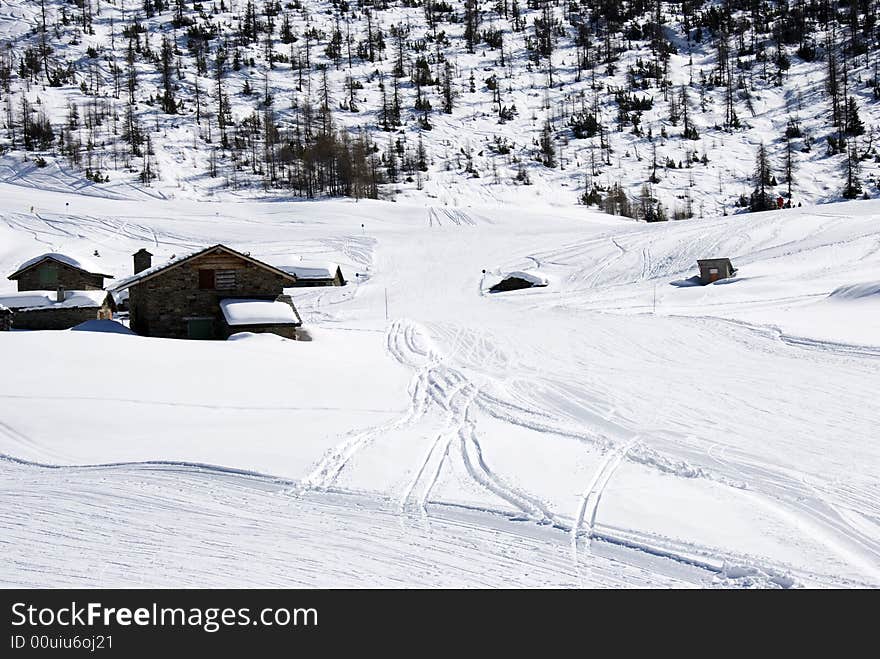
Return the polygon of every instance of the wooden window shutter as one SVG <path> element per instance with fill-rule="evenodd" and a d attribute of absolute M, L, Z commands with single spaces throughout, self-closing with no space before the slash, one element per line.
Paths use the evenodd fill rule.
<path fill-rule="evenodd" d="M 231 290 L 236 288 L 236 270 L 217 270 L 215 276 L 216 289 L 221 290 Z"/>

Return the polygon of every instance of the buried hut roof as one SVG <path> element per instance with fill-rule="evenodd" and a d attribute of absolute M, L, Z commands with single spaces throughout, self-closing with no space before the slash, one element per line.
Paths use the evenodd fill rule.
<path fill-rule="evenodd" d="M 340 270 L 340 265 L 330 262 L 313 262 L 301 261 L 288 265 L 282 265 L 278 267 L 287 273 L 295 275 L 299 279 L 331 279 L 335 277 Z"/>
<path fill-rule="evenodd" d="M 134 275 L 121 279 L 112 287 L 112 291 L 120 291 L 142 282 L 172 268 L 176 267 L 203 255 L 222 252 L 238 257 L 268 271 L 295 282 L 296 276 L 283 270 L 247 255 L 220 244 L 216 244 L 205 248 L 172 257 L 169 261 L 142 271 Z"/>
<path fill-rule="evenodd" d="M 273 325 L 291 325 L 298 326 L 302 324 L 299 316 L 292 304 L 280 300 L 244 299 L 231 298 L 220 300 L 220 306 L 228 326 Z"/>
<path fill-rule="evenodd" d="M 103 306 L 108 297 L 108 292 L 101 290 L 64 290 L 64 302 L 57 302 L 57 291 L 25 291 L 0 295 L 0 307 L 6 307 L 18 311 L 26 311 L 46 309 L 79 308 L 97 308 Z"/>
<path fill-rule="evenodd" d="M 50 260 L 84 272 L 90 274 L 108 278 L 113 278 L 113 276 L 102 272 L 101 268 L 93 262 L 85 259 L 60 253 L 51 252 L 42 254 L 27 260 L 18 266 L 15 272 L 7 277 L 11 280 L 17 279 L 25 272 L 45 261 Z"/>

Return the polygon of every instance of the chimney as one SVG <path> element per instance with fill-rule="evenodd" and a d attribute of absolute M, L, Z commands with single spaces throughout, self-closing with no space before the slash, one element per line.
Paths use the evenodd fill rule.
<path fill-rule="evenodd" d="M 134 275 L 148 269 L 151 268 L 151 260 L 152 254 L 142 247 L 140 250 L 133 255 L 134 267 Z"/>
<path fill-rule="evenodd" d="M 56 303 L 63 303 L 65 300 L 65 290 L 63 286 L 59 285 L 56 292 Z"/>

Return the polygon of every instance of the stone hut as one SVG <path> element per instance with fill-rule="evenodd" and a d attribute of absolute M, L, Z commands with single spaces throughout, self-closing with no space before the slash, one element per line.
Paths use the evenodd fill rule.
<path fill-rule="evenodd" d="M 104 278 L 114 278 L 101 272 L 97 265 L 60 253 L 45 253 L 22 263 L 15 272 L 8 276 L 9 280 L 17 281 L 18 291 L 55 291 L 59 285 L 69 291 L 80 290 L 102 290 L 104 286 Z"/>
<path fill-rule="evenodd" d="M 60 330 L 69 329 L 89 320 L 111 319 L 116 307 L 112 298 L 105 290 L 81 290 L 69 291 L 60 286 L 56 292 L 40 291 L 29 291 L 0 295 L 0 308 L 5 307 L 11 310 L 15 329 L 40 330 Z"/>
<path fill-rule="evenodd" d="M 714 282 L 721 279 L 731 278 L 737 273 L 737 269 L 734 268 L 729 258 L 715 258 L 709 259 L 697 260 L 700 272 L 700 282 L 704 285 Z"/>
<path fill-rule="evenodd" d="M 136 274 L 117 283 L 112 292 L 118 297 L 122 291 L 128 291 L 130 329 L 143 336 L 189 339 L 221 339 L 240 331 L 272 332 L 288 338 L 296 338 L 296 328 L 301 326 L 301 321 L 291 299 L 283 294 L 284 288 L 297 285 L 295 276 L 228 247 L 218 244 L 184 256 L 176 257 L 161 266 L 152 266 L 144 249 L 134 255 Z"/>

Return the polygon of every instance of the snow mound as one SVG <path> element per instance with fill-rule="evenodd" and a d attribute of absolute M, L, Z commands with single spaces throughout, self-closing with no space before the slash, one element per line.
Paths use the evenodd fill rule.
<path fill-rule="evenodd" d="M 880 301 L 880 281 L 875 281 L 838 287 L 828 295 L 828 299 L 837 301 L 850 300 L 864 300 L 874 298 Z"/>
<path fill-rule="evenodd" d="M 72 328 L 71 331 L 83 331 L 105 333 L 111 333 L 129 335 L 137 335 L 133 331 L 116 321 L 107 319 L 101 320 L 92 320 L 86 321 Z"/>
<path fill-rule="evenodd" d="M 260 341 L 266 343 L 288 342 L 290 340 L 275 334 L 270 333 L 238 332 L 233 334 L 228 337 L 227 341 Z"/>

